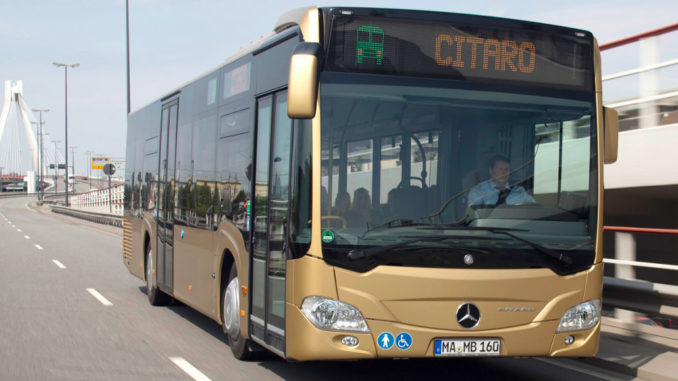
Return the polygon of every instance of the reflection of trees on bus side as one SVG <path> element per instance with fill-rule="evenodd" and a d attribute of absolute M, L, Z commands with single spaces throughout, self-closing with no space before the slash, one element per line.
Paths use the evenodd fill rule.
<path fill-rule="evenodd" d="M 174 209 L 175 196 L 174 198 L 174 185 L 173 180 L 172 182 L 166 183 L 164 187 L 163 194 L 163 203 L 166 207 L 165 214 L 165 218 L 170 221 L 173 217 Z"/>
<path fill-rule="evenodd" d="M 220 221 L 229 221 L 242 231 L 247 231 L 247 203 L 250 197 L 247 185 L 244 188 L 239 180 L 228 179 L 220 181 L 197 180 L 175 181 L 160 184 L 157 178 L 150 172 L 143 173 L 139 172 L 131 175 L 127 180 L 124 190 L 124 198 L 126 207 L 137 217 L 141 217 L 144 211 L 155 211 L 158 201 L 167 206 L 167 210 L 161 218 L 180 225 L 193 226 L 205 229 L 216 229 Z M 161 186 L 161 200 L 158 200 L 158 185 Z"/>
<path fill-rule="evenodd" d="M 176 207 L 174 207 L 174 217 L 177 223 L 204 228 L 216 229 L 217 225 L 223 220 L 229 220 L 241 229 L 245 230 L 246 216 L 245 204 L 248 195 L 240 188 L 240 184 L 231 182 L 219 182 L 198 180 L 194 182 L 190 179 L 186 182 L 178 182 L 176 188 Z"/>
<path fill-rule="evenodd" d="M 195 212 L 197 217 L 200 219 L 204 219 L 207 224 L 207 216 L 214 210 L 211 206 L 212 198 L 212 192 L 209 185 L 205 183 L 201 184 L 196 184 L 195 196 L 196 204 Z"/>

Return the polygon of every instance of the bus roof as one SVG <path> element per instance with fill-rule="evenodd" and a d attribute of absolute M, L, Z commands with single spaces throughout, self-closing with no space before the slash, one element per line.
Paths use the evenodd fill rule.
<path fill-rule="evenodd" d="M 270 40 L 279 33 L 274 31 L 263 35 L 257 39 L 250 42 L 242 47 L 232 55 L 226 58 L 226 60 L 192 79 L 188 80 L 157 98 L 131 111 L 130 114 L 134 113 L 145 108 L 159 100 L 164 98 L 172 94 L 176 93 L 190 84 L 214 72 L 231 63 L 256 51 L 260 48 L 265 45 L 266 42 Z"/>

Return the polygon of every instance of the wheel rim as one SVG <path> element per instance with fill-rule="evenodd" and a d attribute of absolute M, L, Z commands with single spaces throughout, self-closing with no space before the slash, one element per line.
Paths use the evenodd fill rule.
<path fill-rule="evenodd" d="M 149 249 L 148 254 L 147 260 L 146 273 L 147 293 L 151 294 L 150 293 L 152 288 L 153 282 L 152 276 L 153 260 L 152 250 Z"/>
<path fill-rule="evenodd" d="M 223 309 L 224 323 L 224 330 L 231 338 L 238 339 L 240 331 L 239 308 L 239 300 L 238 296 L 239 282 L 237 277 L 232 279 L 227 288 L 224 297 Z"/>

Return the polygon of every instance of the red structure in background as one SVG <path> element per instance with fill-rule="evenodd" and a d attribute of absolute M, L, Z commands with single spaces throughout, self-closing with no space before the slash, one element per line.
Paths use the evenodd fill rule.
<path fill-rule="evenodd" d="M 678 23 L 677 23 L 653 30 L 628 37 L 615 41 L 603 44 L 598 47 L 602 51 L 613 48 L 636 42 L 642 39 L 657 36 L 677 30 L 678 30 Z"/>

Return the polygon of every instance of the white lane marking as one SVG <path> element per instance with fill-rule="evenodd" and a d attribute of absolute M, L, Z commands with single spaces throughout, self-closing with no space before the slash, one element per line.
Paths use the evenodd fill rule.
<path fill-rule="evenodd" d="M 105 306 L 112 306 L 113 304 L 97 291 L 95 289 L 91 288 L 87 288 L 87 291 Z"/>
<path fill-rule="evenodd" d="M 35 244 L 35 247 L 39 250 L 44 250 L 43 247 L 39 246 L 41 245 Z"/>
<path fill-rule="evenodd" d="M 25 240 L 26 239 L 30 239 L 30 236 L 26 235 L 24 235 Z"/>
<path fill-rule="evenodd" d="M 21 233 L 23 231 L 21 229 L 17 229 L 17 232 Z"/>
<path fill-rule="evenodd" d="M 209 378 L 188 362 L 181 357 L 170 357 L 171 361 L 192 378 L 197 381 L 211 381 L 211 379 Z"/>
<path fill-rule="evenodd" d="M 66 269 L 66 266 L 64 265 L 59 261 L 55 259 L 52 259 L 53 263 L 55 263 L 55 265 L 61 269 Z"/>

